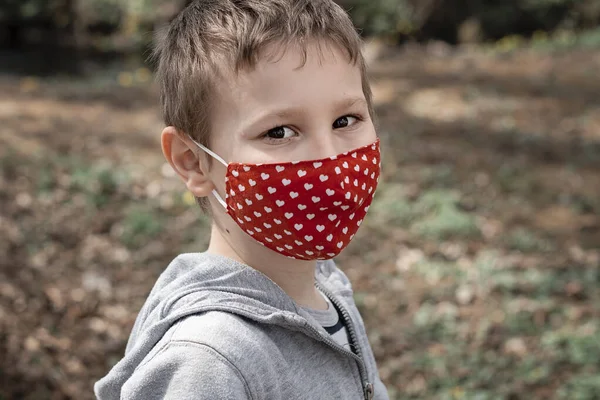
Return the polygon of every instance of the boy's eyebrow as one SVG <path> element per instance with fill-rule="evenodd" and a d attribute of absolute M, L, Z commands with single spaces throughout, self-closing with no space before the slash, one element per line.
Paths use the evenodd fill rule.
<path fill-rule="evenodd" d="M 250 122 L 246 126 L 244 130 L 247 132 L 253 130 L 251 129 L 266 120 L 283 120 L 303 113 L 302 109 L 298 107 L 290 107 L 288 108 L 283 108 L 269 111 L 260 114 Z M 333 109 L 336 112 L 342 112 L 346 109 L 358 105 L 367 107 L 367 103 L 365 98 L 363 96 L 359 97 L 351 97 L 342 99 L 334 104 Z"/>
<path fill-rule="evenodd" d="M 356 105 L 360 105 L 366 107 L 367 105 L 366 99 L 362 96 L 360 97 L 354 97 L 346 98 L 340 101 L 336 104 L 335 109 L 341 111 L 345 109 L 350 108 Z"/>

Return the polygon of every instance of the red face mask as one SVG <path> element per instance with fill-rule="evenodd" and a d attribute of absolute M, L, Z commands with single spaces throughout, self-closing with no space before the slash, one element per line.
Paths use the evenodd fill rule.
<path fill-rule="evenodd" d="M 294 259 L 307 260 L 322 260 L 334 258 L 349 244 L 360 226 L 370 206 L 379 180 L 380 168 L 380 157 L 379 140 L 371 144 L 339 155 L 317 160 L 263 164 L 226 163 L 222 158 L 199 143 L 193 142 L 227 167 L 226 180 L 226 197 L 225 202 L 215 190 L 214 195 L 241 229 L 261 244 L 276 252 Z"/>

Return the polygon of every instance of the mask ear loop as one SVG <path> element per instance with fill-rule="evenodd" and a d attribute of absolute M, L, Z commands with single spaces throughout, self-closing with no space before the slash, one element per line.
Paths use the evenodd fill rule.
<path fill-rule="evenodd" d="M 189 137 L 191 141 L 195 144 L 201 149 L 218 161 L 226 167 L 228 167 L 228 165 L 226 161 L 221 157 L 203 145 L 194 140 L 193 138 Z M 213 195 L 220 204 L 226 209 L 227 209 L 227 205 L 226 203 L 221 197 L 216 190 L 217 189 L 213 189 L 212 192 Z"/>
<path fill-rule="evenodd" d="M 227 168 L 228 164 L 225 160 L 215 153 L 203 145 L 199 143 L 192 138 L 190 136 L 190 140 L 194 143 L 200 148 L 208 154 L 210 155 L 225 166 Z"/>

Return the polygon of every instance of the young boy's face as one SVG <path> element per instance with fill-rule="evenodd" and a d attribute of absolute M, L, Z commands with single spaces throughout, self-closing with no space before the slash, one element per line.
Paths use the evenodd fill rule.
<path fill-rule="evenodd" d="M 360 69 L 349 61 L 348 56 L 336 47 L 325 43 L 308 45 L 304 64 L 302 50 L 291 47 L 282 52 L 278 45 L 265 49 L 265 55 L 250 72 L 241 71 L 238 75 L 230 74 L 224 81 L 217 85 L 218 97 L 211 114 L 211 149 L 228 162 L 266 163 L 317 159 L 331 156 L 372 143 L 376 140 L 376 134 L 363 91 Z M 225 168 L 216 162 L 211 169 L 211 180 L 222 194 L 224 189 Z"/>
<path fill-rule="evenodd" d="M 265 50 L 265 55 L 252 70 L 229 74 L 217 84 L 217 97 L 211 108 L 210 149 L 229 163 L 234 162 L 256 164 L 321 159 L 362 147 L 374 142 L 377 138 L 364 94 L 360 67 L 352 64 L 345 53 L 332 45 L 314 43 L 307 46 L 306 59 L 301 49 L 291 47 L 282 52 L 280 47 L 274 46 Z M 230 249 L 243 259 L 252 257 L 264 260 L 276 254 L 261 246 L 237 226 L 232 219 L 223 215 L 223 207 L 210 195 L 210 200 L 219 229 Z M 206 178 L 224 199 L 226 167 L 214 160 Z"/>

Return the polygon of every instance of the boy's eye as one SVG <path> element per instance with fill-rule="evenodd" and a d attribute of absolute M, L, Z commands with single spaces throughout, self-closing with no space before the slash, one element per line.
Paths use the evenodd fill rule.
<path fill-rule="evenodd" d="M 283 126 L 278 127 L 274 128 L 266 132 L 265 137 L 272 139 L 285 139 L 293 137 L 296 133 L 291 129 L 287 127 Z"/>
<path fill-rule="evenodd" d="M 348 115 L 349 116 L 344 116 L 337 119 L 333 124 L 333 128 L 336 129 L 345 128 L 350 126 L 357 122 L 358 118 Z"/>

